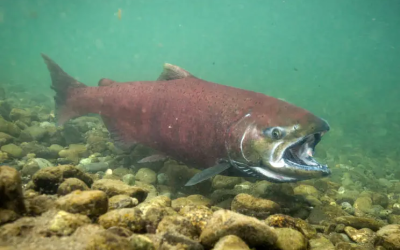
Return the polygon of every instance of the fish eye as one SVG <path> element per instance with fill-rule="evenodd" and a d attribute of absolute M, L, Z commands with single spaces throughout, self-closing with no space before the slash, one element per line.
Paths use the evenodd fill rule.
<path fill-rule="evenodd" d="M 274 128 L 271 133 L 272 137 L 277 140 L 281 138 L 281 131 L 279 129 L 275 128 Z"/>
<path fill-rule="evenodd" d="M 268 128 L 263 131 L 263 134 L 270 137 L 271 138 L 275 140 L 279 140 L 280 139 L 284 136 L 284 132 L 281 128 L 277 127 L 270 127 L 272 128 Z"/>

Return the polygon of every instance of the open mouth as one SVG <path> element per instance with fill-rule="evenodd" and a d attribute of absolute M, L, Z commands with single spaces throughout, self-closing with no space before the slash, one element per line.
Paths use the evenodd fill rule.
<path fill-rule="evenodd" d="M 322 135 L 321 133 L 315 133 L 305 137 L 301 140 L 286 148 L 283 154 L 282 159 L 287 167 L 292 169 L 305 171 L 310 172 L 315 172 L 313 171 L 321 172 L 325 176 L 330 174 L 329 168 L 325 165 L 320 164 L 319 162 L 315 160 L 313 156 L 314 154 L 315 146 L 320 142 Z"/>
<path fill-rule="evenodd" d="M 287 182 L 296 182 L 296 181 L 327 176 L 331 173 L 330 169 L 325 165 L 320 164 L 313 156 L 315 147 L 319 143 L 324 132 L 319 132 L 317 133 L 311 134 L 300 139 L 284 149 L 282 155 L 278 161 L 269 161 L 267 165 L 260 161 L 260 166 L 252 166 L 239 162 L 231 160 L 231 164 L 238 170 L 241 172 L 242 176 L 258 178 L 278 183 Z"/>

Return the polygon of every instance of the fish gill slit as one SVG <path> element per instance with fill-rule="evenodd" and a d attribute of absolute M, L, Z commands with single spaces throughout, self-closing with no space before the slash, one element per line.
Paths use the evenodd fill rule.
<path fill-rule="evenodd" d="M 240 146 L 240 150 L 243 158 L 248 162 L 250 161 L 246 158 L 246 157 L 243 151 L 243 143 L 248 131 L 248 130 L 247 128 L 243 135 L 241 139 Z"/>

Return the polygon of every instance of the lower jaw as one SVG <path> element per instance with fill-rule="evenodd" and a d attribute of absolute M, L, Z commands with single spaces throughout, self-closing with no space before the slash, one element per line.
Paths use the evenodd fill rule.
<path fill-rule="evenodd" d="M 277 182 L 293 182 L 310 179 L 324 177 L 329 175 L 330 173 L 329 169 L 320 165 L 302 165 L 284 160 L 283 161 L 283 166 L 279 167 L 264 166 L 266 172 L 277 177 Z M 289 180 L 287 181 L 281 181 L 283 180 Z"/>

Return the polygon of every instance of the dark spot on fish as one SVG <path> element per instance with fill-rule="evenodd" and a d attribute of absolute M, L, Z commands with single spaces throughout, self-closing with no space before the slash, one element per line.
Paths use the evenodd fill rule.
<path fill-rule="evenodd" d="M 298 71 L 298 70 L 295 66 L 293 69 L 294 71 Z"/>
<path fill-rule="evenodd" d="M 212 62 L 213 65 L 215 65 L 215 62 Z"/>

